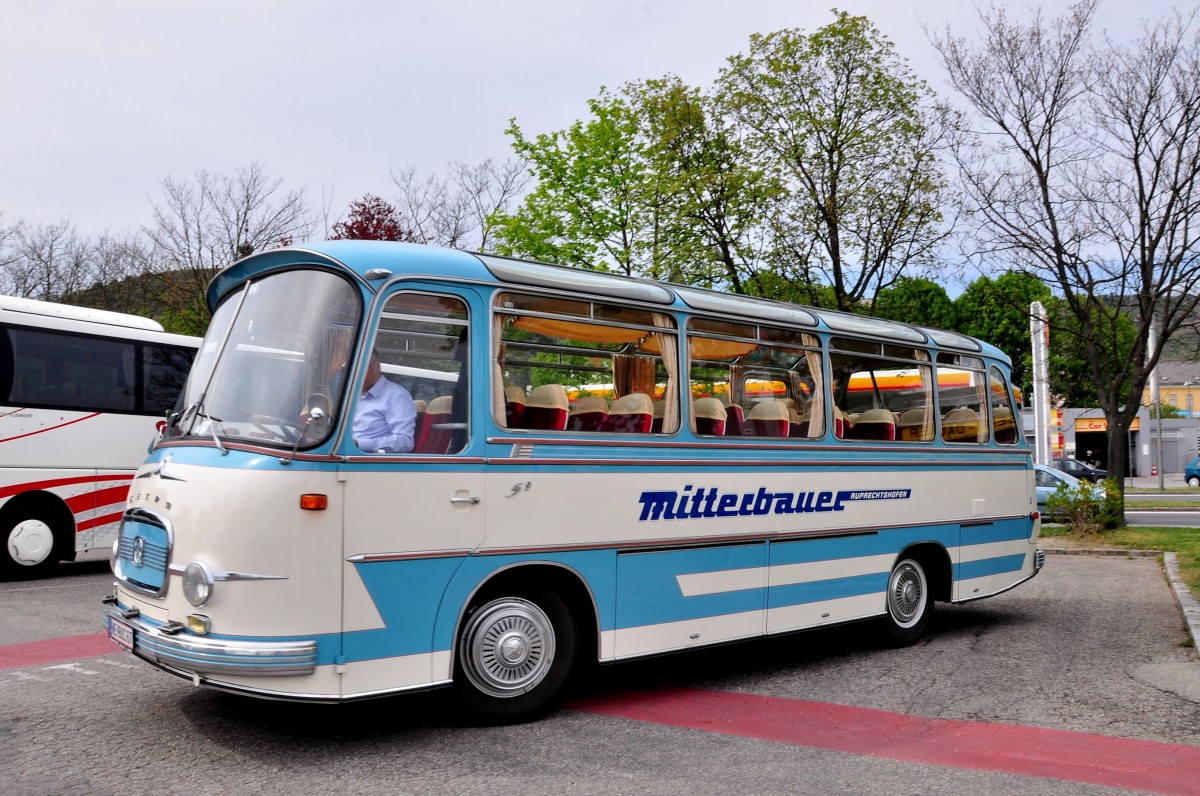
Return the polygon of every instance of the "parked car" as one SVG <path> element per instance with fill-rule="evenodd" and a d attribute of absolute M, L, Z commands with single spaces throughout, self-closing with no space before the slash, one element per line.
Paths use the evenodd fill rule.
<path fill-rule="evenodd" d="M 1195 458 L 1186 465 L 1184 473 L 1184 479 L 1187 485 L 1193 487 L 1200 487 L 1200 458 Z"/>
<path fill-rule="evenodd" d="M 1035 463 L 1035 485 L 1037 497 L 1037 509 L 1044 517 L 1048 514 L 1047 507 L 1047 502 L 1050 496 L 1055 492 L 1059 485 L 1064 483 L 1073 488 L 1078 485 L 1079 479 L 1058 469 Z"/>
<path fill-rule="evenodd" d="M 1064 458 L 1056 462 L 1055 466 L 1062 471 L 1078 479 L 1096 482 L 1103 480 L 1108 474 L 1106 470 L 1094 467 L 1072 458 Z"/>

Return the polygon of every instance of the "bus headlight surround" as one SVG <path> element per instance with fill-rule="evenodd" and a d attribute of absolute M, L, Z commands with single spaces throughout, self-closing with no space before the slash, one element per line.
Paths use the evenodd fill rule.
<path fill-rule="evenodd" d="M 184 571 L 182 578 L 182 586 L 185 597 L 193 606 L 200 607 L 204 606 L 211 597 L 214 580 L 212 572 L 207 565 L 198 561 L 189 564 Z"/>

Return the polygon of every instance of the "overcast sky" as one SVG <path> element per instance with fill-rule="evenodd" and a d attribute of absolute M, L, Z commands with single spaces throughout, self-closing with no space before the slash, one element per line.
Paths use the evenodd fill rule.
<path fill-rule="evenodd" d="M 746 51 L 749 35 L 789 28 L 813 31 L 832 21 L 831 7 L 867 16 L 935 90 L 946 91 L 942 71 L 924 27 L 973 37 L 979 20 L 970 0 L 603 0 L 447 0 L 419 3 L 396 0 L 0 0 L 4 30 L 0 61 L 0 208 L 3 222 L 50 223 L 70 218 L 83 236 L 137 229 L 149 223 L 163 177 L 187 178 L 200 168 L 224 175 L 257 160 L 289 189 L 304 189 L 314 208 L 328 201 L 334 222 L 352 200 L 368 193 L 392 197 L 391 171 L 409 165 L 440 176 L 450 160 L 506 159 L 512 152 L 503 129 L 513 116 L 528 134 L 560 129 L 586 114 L 586 102 L 605 86 L 674 73 L 693 85 L 708 88 L 729 56 Z M 1098 22 L 1122 41 L 1132 36 L 1144 15 L 1156 19 L 1174 8 L 1178 0 L 1103 0 Z M 1066 10 L 1066 1 L 1044 4 L 1051 17 Z M 1029 3 L 1013 1 L 1010 14 L 1026 16 Z"/>

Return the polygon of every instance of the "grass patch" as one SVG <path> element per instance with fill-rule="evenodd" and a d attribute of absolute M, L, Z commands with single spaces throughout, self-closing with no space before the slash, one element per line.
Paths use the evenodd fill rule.
<path fill-rule="evenodd" d="M 1176 552 L 1181 576 L 1194 595 L 1200 595 L 1200 528 L 1150 527 L 1125 527 L 1088 534 L 1076 534 L 1065 526 L 1053 525 L 1043 525 L 1040 537 L 1068 540 L 1084 546 L 1124 549 L 1145 549 Z"/>

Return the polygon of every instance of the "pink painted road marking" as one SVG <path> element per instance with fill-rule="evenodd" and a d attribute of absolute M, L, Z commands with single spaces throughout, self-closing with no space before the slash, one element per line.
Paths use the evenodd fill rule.
<path fill-rule="evenodd" d="M 1200 747 L 1186 746 L 1024 726 L 926 718 L 833 704 L 738 693 L 684 688 L 671 688 L 642 692 L 623 692 L 575 700 L 568 707 L 584 712 L 657 724 L 898 760 L 959 768 L 993 771 L 1168 794 L 1200 794 Z"/>
<path fill-rule="evenodd" d="M 0 671 L 11 669 L 50 664 L 82 658 L 96 657 L 120 651 L 113 641 L 109 640 L 106 633 L 100 632 L 45 640 L 0 646 Z"/>

